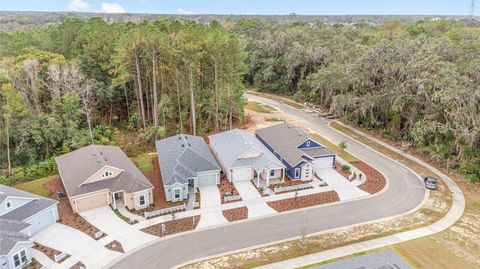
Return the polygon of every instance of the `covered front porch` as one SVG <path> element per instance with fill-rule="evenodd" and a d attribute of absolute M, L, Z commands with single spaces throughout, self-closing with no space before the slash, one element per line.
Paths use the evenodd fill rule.
<path fill-rule="evenodd" d="M 276 184 L 283 183 L 285 179 L 285 170 L 283 167 L 269 166 L 271 167 L 267 166 L 258 171 L 258 172 L 254 170 L 254 176 L 253 181 L 257 188 L 267 187 L 271 185 L 272 184 Z"/>

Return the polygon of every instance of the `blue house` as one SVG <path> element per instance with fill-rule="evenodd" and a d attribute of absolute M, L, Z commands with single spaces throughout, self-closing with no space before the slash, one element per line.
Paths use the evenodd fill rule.
<path fill-rule="evenodd" d="M 287 168 L 287 175 L 293 180 L 303 180 L 305 181 L 312 180 L 314 173 L 320 169 L 332 168 L 335 164 L 335 153 L 324 146 L 315 140 L 302 130 L 288 123 L 282 123 L 280 124 L 260 129 L 256 131 L 256 137 L 278 158 L 283 162 Z"/>

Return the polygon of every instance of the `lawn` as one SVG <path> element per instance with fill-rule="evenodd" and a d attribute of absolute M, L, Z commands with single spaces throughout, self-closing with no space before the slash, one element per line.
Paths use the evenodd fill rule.
<path fill-rule="evenodd" d="M 323 137 L 315 133 L 310 133 L 311 136 L 316 140 L 331 150 L 337 153 L 337 155 L 343 159 L 348 162 L 355 162 L 360 160 L 346 151 L 341 149 L 338 145 L 336 145 Z"/>
<path fill-rule="evenodd" d="M 58 177 L 57 175 L 53 175 L 55 176 L 51 176 L 35 180 L 28 182 L 22 183 L 18 185 L 15 186 L 16 188 L 32 193 L 45 197 L 49 197 L 50 195 L 50 191 L 44 187 L 45 183 Z"/>
<path fill-rule="evenodd" d="M 257 102 L 248 102 L 248 104 L 244 107 L 247 109 L 260 113 L 271 113 L 275 111 L 275 109 L 274 109 L 269 106 L 262 104 L 261 104 Z"/>
<path fill-rule="evenodd" d="M 152 157 L 154 157 L 151 155 L 140 155 L 136 157 L 133 157 L 132 159 L 137 166 L 141 172 L 148 172 L 153 171 Z"/>

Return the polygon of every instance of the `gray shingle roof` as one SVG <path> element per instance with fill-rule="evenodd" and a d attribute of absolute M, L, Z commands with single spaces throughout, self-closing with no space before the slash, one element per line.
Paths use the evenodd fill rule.
<path fill-rule="evenodd" d="M 231 167 L 252 166 L 257 171 L 258 171 L 267 165 L 273 163 L 283 168 L 285 166 L 253 135 L 243 130 L 235 129 L 209 136 L 211 146 L 215 148 L 219 155 L 226 164 Z M 243 158 L 239 159 L 242 155 L 253 149 L 259 150 L 262 154 L 260 156 L 252 158 Z"/>
<path fill-rule="evenodd" d="M 20 221 L 24 220 L 33 215 L 57 203 L 58 202 L 53 200 L 47 199 L 37 199 L 31 201 L 24 205 L 11 211 L 6 214 L 2 215 L 3 218 L 6 218 L 14 220 Z"/>
<path fill-rule="evenodd" d="M 0 255 L 7 255 L 17 243 L 22 242 L 28 242 L 30 241 L 30 237 L 22 233 L 16 232 L 6 231 L 2 229 L 1 231 L 0 229 Z M 2 224 L 1 221 L 0 224 Z"/>
<path fill-rule="evenodd" d="M 154 188 L 149 181 L 119 147 L 115 146 L 95 145 L 90 145 L 55 158 L 62 181 L 69 196 L 74 196 L 88 193 L 104 189 L 109 189 L 113 191 L 123 190 L 128 193 Z M 102 180 L 81 185 L 84 181 L 92 176 L 106 165 L 123 170 L 117 177 Z"/>
<path fill-rule="evenodd" d="M 307 155 L 311 157 L 327 155 L 333 155 L 335 153 L 323 146 L 309 149 L 299 149 L 298 146 L 309 139 L 316 141 L 302 130 L 288 123 L 282 123 L 276 125 L 270 126 L 256 131 L 256 134 L 278 153 L 289 165 L 294 166 L 305 159 L 301 156 Z M 318 144 L 321 144 L 317 141 Z"/>
<path fill-rule="evenodd" d="M 195 177 L 200 172 L 219 170 L 221 170 L 216 160 L 202 137 L 180 134 L 171 137 L 156 141 L 156 146 L 159 164 L 164 185 L 169 186 L 178 182 L 183 184 L 187 183 L 188 178 Z"/>
<path fill-rule="evenodd" d="M 2 203 L 6 198 L 10 196 L 17 197 L 24 197 L 39 198 L 43 198 L 43 197 L 27 192 L 23 191 L 10 187 L 4 185 L 0 185 L 0 203 Z"/>

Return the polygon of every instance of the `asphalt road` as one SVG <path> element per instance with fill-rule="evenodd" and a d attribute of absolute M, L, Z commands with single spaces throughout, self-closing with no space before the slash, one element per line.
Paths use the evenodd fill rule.
<path fill-rule="evenodd" d="M 388 188 L 379 194 L 365 199 L 336 204 L 273 216 L 219 227 L 186 234 L 161 240 L 126 256 L 114 264 L 110 268 L 170 268 L 188 261 L 235 250 L 299 236 L 306 233 L 313 233 L 335 228 L 398 215 L 409 211 L 421 204 L 425 196 L 425 190 L 420 180 L 411 172 L 402 166 L 365 146 L 328 127 L 328 122 L 310 113 L 303 112 L 276 101 L 255 96 L 247 95 L 248 97 L 267 104 L 288 115 L 299 118 L 308 123 L 309 127 L 335 143 L 347 141 L 349 151 L 374 166 L 384 174 L 389 182 Z"/>

